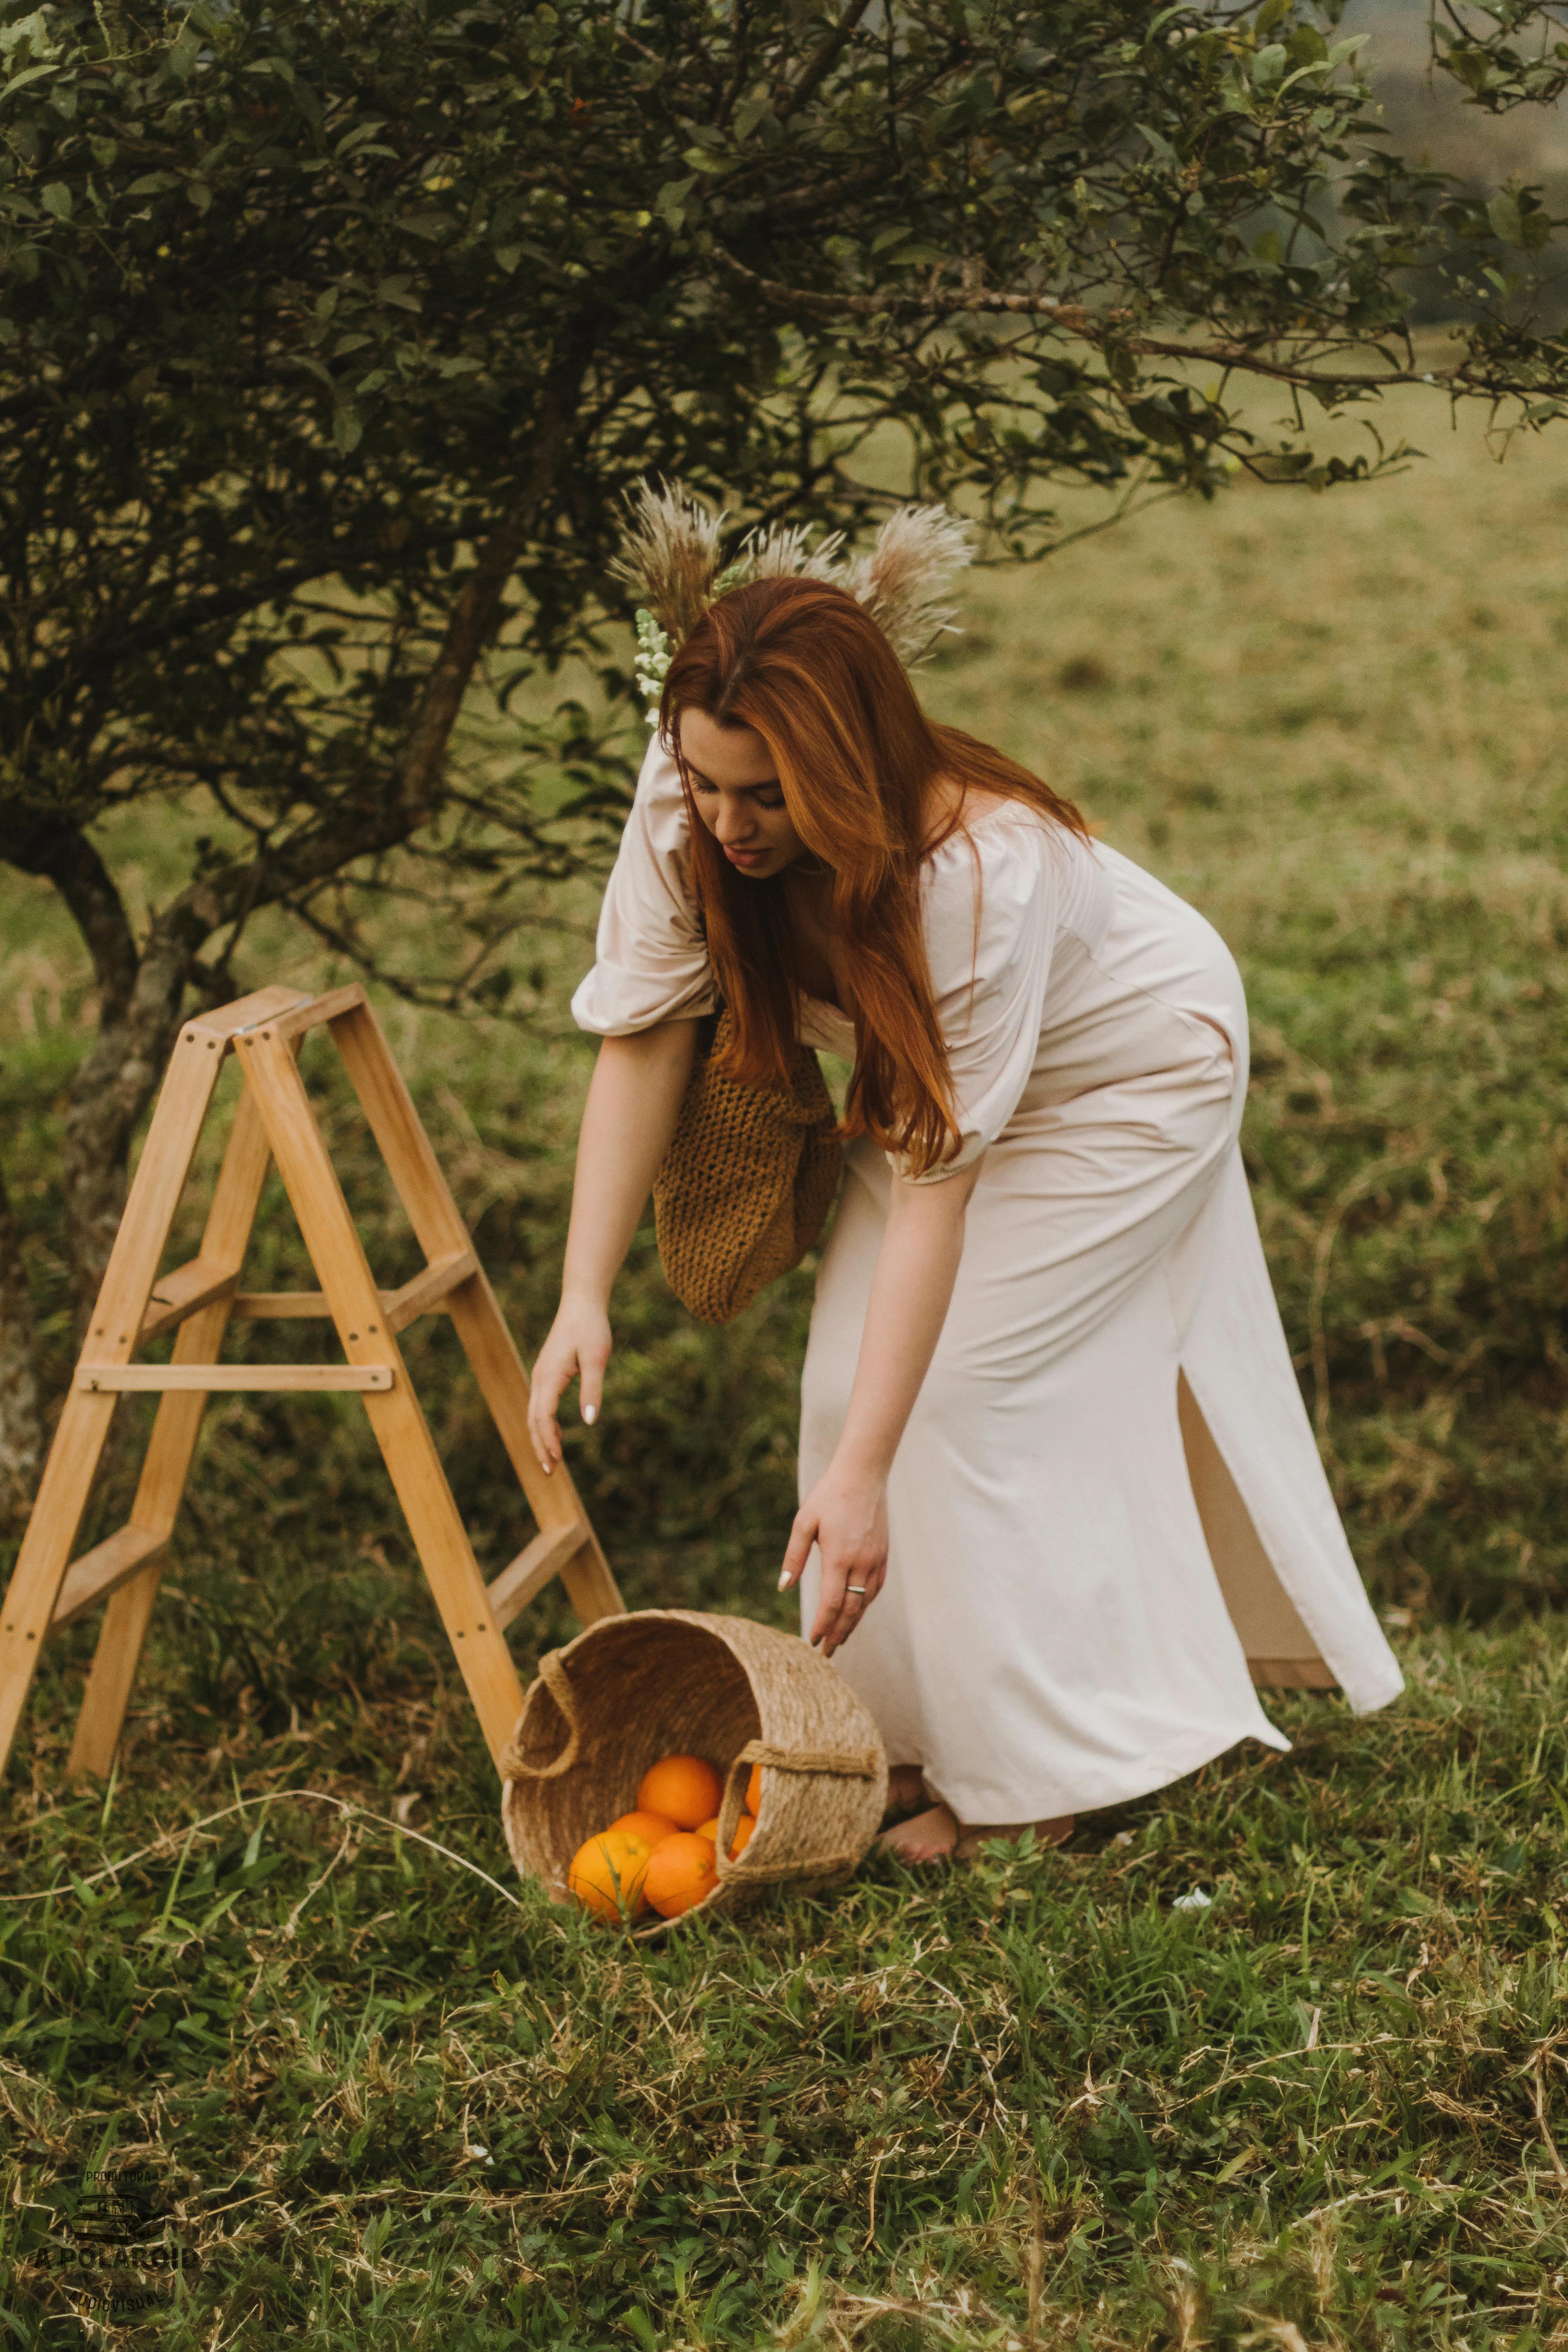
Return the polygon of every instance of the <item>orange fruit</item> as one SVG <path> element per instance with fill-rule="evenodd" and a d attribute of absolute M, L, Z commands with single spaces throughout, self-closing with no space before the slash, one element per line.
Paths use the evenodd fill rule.
<path fill-rule="evenodd" d="M 642 1838 L 651 1852 L 667 1838 L 677 1833 L 679 1826 L 675 1822 L 661 1814 L 640 1811 L 632 1811 L 622 1815 L 609 1825 L 609 1832 L 626 1832 Z"/>
<path fill-rule="evenodd" d="M 708 1760 L 690 1755 L 670 1755 L 655 1764 L 644 1777 L 637 1792 L 637 1810 L 657 1813 L 674 1822 L 681 1831 L 694 1831 L 699 1823 L 716 1813 L 722 1794 L 719 1775 Z"/>
<path fill-rule="evenodd" d="M 754 1819 L 760 1814 L 762 1789 L 762 1767 L 760 1763 L 752 1765 L 747 1785 L 745 1803 L 747 1812 Z"/>
<path fill-rule="evenodd" d="M 746 1846 L 756 1826 L 755 1821 L 750 1814 L 742 1812 L 739 1819 L 730 1852 L 730 1859 L 734 1860 Z M 700 1825 L 695 1834 L 706 1838 L 717 1847 L 719 1830 L 719 1815 Z"/>
<path fill-rule="evenodd" d="M 580 1905 L 596 1917 L 610 1922 L 635 1916 L 644 1906 L 644 1885 L 652 1852 L 646 1840 L 624 1829 L 612 1829 L 589 1839 L 574 1856 L 569 1874 L 569 1890 Z"/>
<path fill-rule="evenodd" d="M 718 1885 L 714 1847 L 710 1839 L 688 1832 L 667 1840 L 649 1859 L 642 1889 L 647 1899 L 664 1918 L 676 1917 L 701 1902 Z"/>

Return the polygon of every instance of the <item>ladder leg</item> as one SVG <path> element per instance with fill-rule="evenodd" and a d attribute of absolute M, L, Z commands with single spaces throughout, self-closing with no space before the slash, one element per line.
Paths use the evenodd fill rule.
<path fill-rule="evenodd" d="M 67 1768 L 68 1780 L 88 1771 L 106 1778 L 111 1767 L 164 1563 L 161 1554 L 109 1596 L 84 1693 Z M 205 1392 L 167 1392 L 160 1402 L 132 1513 L 132 1523 L 166 1539 L 173 1532 L 207 1400 Z M 198 1312 L 179 1328 L 174 1353 L 174 1362 L 216 1362 L 228 1317 L 229 1302 L 226 1299 Z"/>
<path fill-rule="evenodd" d="M 584 1543 L 559 1571 L 572 1605 L 584 1626 L 608 1615 L 626 1613 L 626 1605 L 563 1462 L 546 1478 L 534 1454 L 528 1429 L 529 1377 L 489 1281 L 482 1271 L 452 1293 L 448 1303 L 452 1319 L 483 1396 L 542 1531 L 578 1522 L 584 1530 Z"/>
<path fill-rule="evenodd" d="M 294 1059 L 282 1041 L 263 1029 L 240 1040 L 240 1058 L 268 1130 L 268 1139 L 349 1362 L 391 1366 L 395 1384 L 385 1392 L 366 1392 L 363 1400 L 431 1590 L 492 1756 L 510 1739 L 521 1706 L 521 1688 L 467 1534 L 395 1337 L 384 1328 L 379 1293 Z"/>
<path fill-rule="evenodd" d="M 363 1400 L 426 1578 L 493 1758 L 497 1759 L 514 1730 L 523 1700 L 521 1682 L 489 1598 L 488 1590 L 426 1422 L 405 1370 L 400 1365 L 393 1391 L 365 1393 Z"/>
<path fill-rule="evenodd" d="M 133 1351 L 153 1283 L 222 1060 L 221 1049 L 186 1025 L 179 1039 L 157 1101 L 90 1322 L 82 1360 L 123 1365 Z M 0 1618 L 0 1772 L 5 1769 L 108 1432 L 114 1399 L 73 1389 L 66 1401 Z"/>
<path fill-rule="evenodd" d="M 71 1554 L 114 1409 L 116 1398 L 72 1389 L 64 1405 L 0 1616 L 0 1775 L 5 1766 Z"/>
<path fill-rule="evenodd" d="M 579 1523 L 585 1532 L 583 1546 L 560 1571 L 572 1603 L 584 1625 L 605 1615 L 625 1613 L 625 1603 L 564 1465 L 546 1479 L 535 1458 L 527 1428 L 529 1378 L 488 1279 L 482 1271 L 448 1295 L 448 1309 L 478 1382 L 542 1532 Z M 331 1033 L 420 1245 L 430 1258 L 468 1244 L 469 1236 L 407 1088 L 370 1005 L 363 1004 L 331 1022 Z"/>
<path fill-rule="evenodd" d="M 68 1779 L 87 1771 L 107 1778 L 119 1740 L 164 1562 L 160 1555 L 109 1597 L 66 1769 Z M 265 1127 L 248 1087 L 240 1097 L 200 1244 L 203 1257 L 238 1275 L 270 1158 Z M 167 1540 L 175 1524 L 207 1400 L 200 1391 L 166 1393 L 160 1403 L 132 1512 L 132 1523 Z M 189 1317 L 177 1331 L 172 1358 L 175 1363 L 218 1361 L 233 1301 L 225 1297 Z"/>

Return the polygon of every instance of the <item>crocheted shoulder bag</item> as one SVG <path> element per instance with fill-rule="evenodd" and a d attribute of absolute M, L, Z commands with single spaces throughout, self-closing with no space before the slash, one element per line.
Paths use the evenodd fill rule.
<path fill-rule="evenodd" d="M 697 1059 L 673 1139 L 655 1183 L 656 1232 L 667 1281 L 696 1318 L 715 1324 L 733 1319 L 771 1282 L 799 1263 L 821 1234 L 844 1163 L 835 1109 L 814 1052 L 796 1042 L 786 1087 L 742 1085 L 721 1067 L 731 1030 L 728 1009 L 702 1023 Z M 969 526 L 940 506 L 902 508 L 888 519 L 868 553 L 850 559 L 837 533 L 811 547 L 806 529 L 778 527 L 746 536 L 732 562 L 721 566 L 723 513 L 717 514 L 678 484 L 645 484 L 634 497 L 615 572 L 638 591 L 637 677 L 654 727 L 672 653 L 716 597 L 752 578 L 795 572 L 833 581 L 858 598 L 908 667 L 923 661 L 954 620 L 942 596 L 953 574 L 972 559 Z"/>
<path fill-rule="evenodd" d="M 697 1058 L 675 1134 L 653 1189 L 657 1238 L 666 1280 L 694 1318 L 719 1324 L 739 1316 L 767 1285 L 797 1265 L 820 1236 L 844 1166 L 837 1115 L 815 1053 L 796 1043 L 787 1089 L 739 1083 L 719 1066 L 731 1029 L 727 1007 L 701 1024 Z"/>

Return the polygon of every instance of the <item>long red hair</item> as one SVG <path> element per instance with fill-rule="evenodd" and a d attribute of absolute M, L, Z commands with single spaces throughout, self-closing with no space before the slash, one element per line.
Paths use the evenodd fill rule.
<path fill-rule="evenodd" d="M 847 961 L 855 1004 L 856 1057 L 842 1129 L 847 1137 L 865 1132 L 922 1173 L 956 1150 L 960 1140 L 947 1055 L 935 1009 L 921 931 L 917 884 L 921 858 L 962 826 L 963 799 L 971 788 L 1023 803 L 1079 834 L 1086 830 L 1077 808 L 1003 753 L 958 730 L 929 721 L 889 640 L 850 593 L 825 582 L 782 576 L 735 588 L 713 603 L 672 660 L 663 688 L 659 731 L 679 762 L 690 818 L 691 871 L 717 982 L 733 1019 L 732 1072 L 751 1083 L 785 1082 L 803 995 L 781 876 L 751 881 L 733 869 L 699 814 L 678 740 L 680 712 L 697 709 L 721 725 L 755 730 L 773 754 L 790 821 L 809 852 L 832 870 L 832 929 Z M 932 786 L 940 777 L 959 789 L 946 820 L 934 824 Z"/>

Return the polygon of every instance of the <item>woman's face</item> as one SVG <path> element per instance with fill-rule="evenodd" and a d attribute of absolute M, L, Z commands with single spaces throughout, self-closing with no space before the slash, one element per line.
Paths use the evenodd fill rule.
<path fill-rule="evenodd" d="M 699 814 L 737 871 L 758 878 L 778 874 L 802 855 L 804 846 L 789 818 L 773 756 L 762 736 L 747 727 L 721 726 L 702 711 L 688 709 L 680 713 L 678 724 L 679 743 Z"/>

